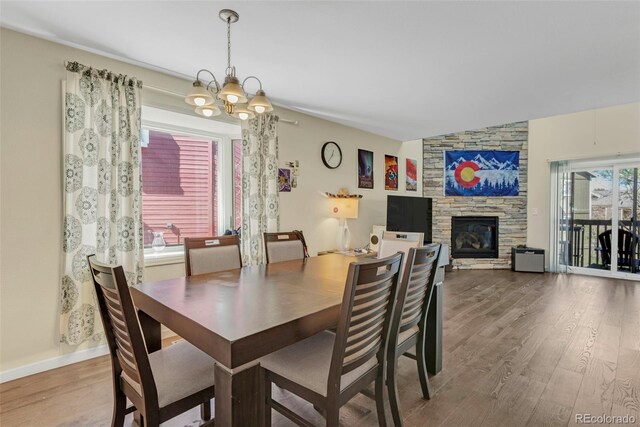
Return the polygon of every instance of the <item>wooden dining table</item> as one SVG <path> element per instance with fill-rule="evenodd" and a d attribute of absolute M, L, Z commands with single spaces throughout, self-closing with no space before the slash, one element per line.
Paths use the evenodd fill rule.
<path fill-rule="evenodd" d="M 161 349 L 161 323 L 216 360 L 215 375 L 216 392 L 215 405 L 216 426 L 258 426 L 264 424 L 263 380 L 258 358 L 337 325 L 349 264 L 359 258 L 338 254 L 321 256 L 174 279 L 132 286 L 131 290 L 149 353 Z M 439 370 L 441 349 L 441 324 L 438 331 L 437 322 L 429 322 L 426 345 L 428 363 L 433 374 Z M 430 319 L 438 308 L 437 297 L 432 300 Z"/>

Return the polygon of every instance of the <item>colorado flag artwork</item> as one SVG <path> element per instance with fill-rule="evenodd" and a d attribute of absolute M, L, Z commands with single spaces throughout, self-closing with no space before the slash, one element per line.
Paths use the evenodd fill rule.
<path fill-rule="evenodd" d="M 519 151 L 467 151 L 445 151 L 444 196 L 517 196 L 519 192 Z"/>

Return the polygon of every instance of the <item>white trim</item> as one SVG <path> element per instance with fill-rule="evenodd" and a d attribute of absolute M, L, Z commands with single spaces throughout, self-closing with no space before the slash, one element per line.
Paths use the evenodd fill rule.
<path fill-rule="evenodd" d="M 144 105 L 142 107 L 142 128 L 152 127 L 165 132 L 176 132 L 208 138 L 220 139 L 225 137 L 234 138 L 240 138 L 241 132 L 240 124 L 227 122 L 190 115 Z"/>
<path fill-rule="evenodd" d="M 640 282 L 640 273 L 629 273 L 622 271 L 611 271 L 607 269 L 599 269 L 584 267 L 578 267 L 566 266 L 569 274 L 577 274 L 598 277 L 613 279 L 623 279 L 627 280 Z"/>
<path fill-rule="evenodd" d="M 109 354 L 108 346 L 103 344 L 98 346 L 87 349 L 58 356 L 0 372 L 0 384 L 54 369 L 81 362 Z M 162 325 L 161 326 L 161 337 L 163 340 L 170 337 L 177 336 L 174 332 Z"/>
<path fill-rule="evenodd" d="M 109 354 L 108 346 L 104 344 L 102 345 L 79 351 L 54 357 L 52 358 L 36 362 L 0 372 L 0 383 L 10 381 L 31 375 L 65 366 Z"/>
<path fill-rule="evenodd" d="M 185 262 L 184 245 L 166 247 L 162 252 L 156 252 L 151 248 L 145 248 L 144 253 L 144 266 L 147 267 L 163 265 L 182 264 Z"/>
<path fill-rule="evenodd" d="M 614 158 L 592 159 L 594 158 L 567 161 L 569 170 L 571 172 L 582 172 L 587 171 L 600 170 L 617 166 L 622 167 L 640 162 L 640 154 L 636 153 L 629 153 L 629 154 Z"/>
<path fill-rule="evenodd" d="M 557 162 L 580 162 L 589 163 L 594 160 L 592 153 L 580 156 L 563 158 L 548 158 L 546 163 Z M 619 158 L 628 156 L 632 157 L 636 157 L 640 156 L 640 154 L 636 151 L 631 152 L 618 152 L 614 154 L 607 156 L 602 157 L 601 160 L 609 160 L 615 162 L 617 162 Z"/>
<path fill-rule="evenodd" d="M 218 231 L 219 235 L 224 234 L 225 230 L 233 228 L 232 220 L 233 216 L 233 200 L 234 194 L 233 171 L 233 149 L 231 137 L 224 137 L 218 144 L 219 161 L 218 162 L 218 186 L 217 190 L 219 195 L 218 212 Z"/>
<path fill-rule="evenodd" d="M 611 227 L 612 227 L 611 239 L 610 270 L 613 272 L 618 272 L 618 234 L 617 230 L 620 228 L 619 219 L 619 188 L 620 184 L 619 179 L 619 168 L 614 165 L 613 168 L 612 197 Z"/>

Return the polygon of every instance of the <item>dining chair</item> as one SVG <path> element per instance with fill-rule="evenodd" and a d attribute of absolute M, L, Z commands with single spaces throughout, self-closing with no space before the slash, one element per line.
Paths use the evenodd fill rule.
<path fill-rule="evenodd" d="M 302 231 L 293 231 L 291 232 L 286 232 L 264 233 L 264 240 L 267 263 L 272 263 L 307 258 L 307 252 L 306 245 Z"/>
<path fill-rule="evenodd" d="M 299 425 L 310 426 L 310 422 L 272 398 L 272 383 L 295 394 L 311 403 L 325 415 L 327 426 L 339 426 L 339 409 L 354 396 L 375 382 L 375 396 L 379 426 L 386 426 L 383 395 L 384 383 L 384 371 L 387 339 L 393 306 L 396 296 L 398 274 L 403 256 L 401 252 L 384 259 L 355 262 L 350 264 L 336 334 L 325 331 L 266 356 L 259 360 L 265 375 L 265 425 L 270 426 L 272 408 Z"/>
<path fill-rule="evenodd" d="M 402 420 L 396 380 L 396 370 L 399 357 L 404 355 L 417 360 L 418 374 L 424 399 L 430 399 L 430 394 L 424 348 L 427 314 L 434 287 L 438 260 L 441 244 L 432 244 L 427 246 L 409 249 L 402 279 L 399 286 L 389 334 L 389 343 L 387 353 L 387 367 L 386 380 L 391 411 L 395 426 L 402 426 Z"/>
<path fill-rule="evenodd" d="M 184 238 L 185 258 L 185 268 L 187 276 L 210 273 L 214 272 L 242 268 L 242 259 L 240 249 L 240 243 L 238 235 L 226 235 L 222 236 L 218 236 L 198 238 Z"/>
<path fill-rule="evenodd" d="M 403 252 L 405 255 L 400 271 L 399 282 L 401 281 L 407 260 L 407 256 L 410 249 L 416 247 L 423 246 L 424 234 L 421 233 L 389 232 L 385 231 L 379 245 L 377 257 L 379 258 L 383 258 L 399 251 Z"/>
<path fill-rule="evenodd" d="M 211 400 L 215 396 L 214 375 L 215 361 L 198 349 L 185 341 L 181 341 L 161 350 L 148 354 L 142 332 L 122 266 L 114 267 L 98 262 L 92 254 L 88 260 L 99 305 L 101 317 L 110 353 L 114 401 L 112 420 L 112 426 L 122 426 L 126 414 L 136 411 L 140 413 L 142 424 L 147 427 L 154 427 L 196 406 L 201 405 L 201 418 L 206 421 L 211 419 Z M 134 404 L 127 408 L 127 398 Z"/>

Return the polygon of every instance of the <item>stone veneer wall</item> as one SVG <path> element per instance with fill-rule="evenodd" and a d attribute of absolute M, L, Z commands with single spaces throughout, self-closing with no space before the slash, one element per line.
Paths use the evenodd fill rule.
<path fill-rule="evenodd" d="M 508 124 L 423 139 L 423 196 L 433 198 L 433 238 L 435 242 L 451 243 L 451 216 L 499 216 L 499 259 L 458 259 L 454 261 L 454 268 L 467 269 L 497 269 L 510 268 L 511 247 L 526 243 L 527 220 L 526 216 L 527 198 L 528 131 L 528 121 Z M 520 151 L 519 195 L 510 197 L 443 197 L 444 150 L 464 150 L 493 150 Z"/>

